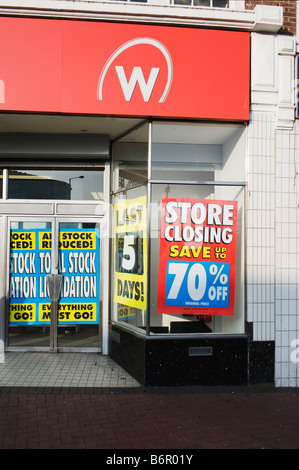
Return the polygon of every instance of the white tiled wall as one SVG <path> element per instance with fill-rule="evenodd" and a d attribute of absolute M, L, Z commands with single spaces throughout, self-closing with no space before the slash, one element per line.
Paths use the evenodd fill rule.
<path fill-rule="evenodd" d="M 298 286 L 299 276 L 298 265 L 299 230 L 297 214 L 298 210 L 298 187 L 299 183 L 298 176 L 298 122 L 296 122 L 293 131 L 277 130 L 276 135 L 276 225 L 275 274 L 276 278 L 275 289 L 276 333 L 275 337 L 276 347 L 276 385 L 281 386 L 299 386 L 299 366 L 292 358 L 292 354 L 295 350 L 291 342 L 299 337 L 299 319 L 298 315 L 299 299 L 299 290 Z"/>
<path fill-rule="evenodd" d="M 273 116 L 269 113 L 253 113 L 249 127 L 248 140 L 248 161 L 247 165 L 248 181 L 247 204 L 247 303 L 248 321 L 253 323 L 253 333 L 255 341 L 274 340 L 275 334 L 275 134 Z"/>
<path fill-rule="evenodd" d="M 299 331 L 299 217 L 297 217 L 299 198 L 299 128 L 297 120 L 293 129 L 277 129 L 275 112 L 254 112 L 248 130 L 248 150 L 247 167 L 248 181 L 247 204 L 248 211 L 247 226 L 247 311 L 248 321 L 253 323 L 253 341 L 275 340 L 275 380 L 276 386 L 286 387 L 299 386 Z M 291 343 L 298 338 L 298 343 Z"/>
<path fill-rule="evenodd" d="M 299 386 L 299 245 L 299 218 L 297 214 L 299 207 L 299 142 L 299 121 L 294 119 L 295 113 L 295 72 L 296 38 L 288 36 L 258 34 L 252 33 L 251 38 L 252 51 L 251 84 L 251 119 L 248 128 L 247 173 L 248 186 L 247 197 L 248 216 L 247 225 L 247 318 L 253 325 L 253 341 L 275 341 L 275 380 L 276 386 L 286 387 Z"/>

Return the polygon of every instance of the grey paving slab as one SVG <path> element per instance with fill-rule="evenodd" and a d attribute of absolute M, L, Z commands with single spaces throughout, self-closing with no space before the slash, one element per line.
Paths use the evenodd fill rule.
<path fill-rule="evenodd" d="M 98 354 L 82 353 L 61 353 L 57 354 L 24 352 L 16 353 L 9 352 L 2 355 L 0 366 L 0 389 L 7 388 L 60 388 L 68 388 L 73 387 L 85 389 L 106 388 L 129 388 L 140 387 L 140 384 L 114 361 L 109 357 Z"/>

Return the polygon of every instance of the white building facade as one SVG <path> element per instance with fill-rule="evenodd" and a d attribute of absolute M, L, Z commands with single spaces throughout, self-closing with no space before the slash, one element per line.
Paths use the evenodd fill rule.
<path fill-rule="evenodd" d="M 6 106 L 9 87 L 0 64 L 0 158 L 3 186 L 0 206 L 3 259 L 7 260 L 1 275 L 1 351 L 57 350 L 98 351 L 103 354 L 109 354 L 146 386 L 163 385 L 235 385 L 273 383 L 278 387 L 297 387 L 299 383 L 299 272 L 298 165 L 299 133 L 297 115 L 297 37 L 279 34 L 283 21 L 282 7 L 257 5 L 254 10 L 245 10 L 243 1 L 201 2 L 197 5 L 170 4 L 167 0 L 151 0 L 147 2 L 31 0 L 11 0 L 0 4 L 0 18 L 80 22 L 95 27 L 102 23 L 116 29 L 128 25 L 139 28 L 139 37 L 148 37 L 141 28 L 158 27 L 163 36 L 163 28 L 175 28 L 190 32 L 205 31 L 203 41 L 211 41 L 220 52 L 224 46 L 217 32 L 244 33 L 249 40 L 247 85 L 248 113 L 223 117 L 214 106 L 209 115 L 176 113 L 159 116 L 152 112 L 147 115 L 136 110 L 127 114 L 125 108 L 115 111 L 113 102 L 102 113 L 78 111 L 75 105 L 64 112 L 46 109 L 36 110 Z M 209 200 L 238 202 L 238 243 L 236 250 L 235 281 L 230 285 L 234 292 L 234 314 L 229 318 L 225 312 L 174 310 L 169 314 L 165 305 L 159 305 L 162 243 L 160 239 L 162 200 L 173 195 L 179 203 Z M 20 322 L 8 305 L 15 305 L 12 300 L 11 259 L 16 260 L 10 240 L 24 232 L 40 235 L 52 229 L 52 240 L 59 239 L 61 230 L 71 230 L 74 238 L 81 236 L 81 230 L 98 230 L 106 234 L 100 244 L 100 262 L 96 265 L 97 254 L 85 258 L 85 268 L 91 271 L 90 262 L 100 274 L 100 295 L 90 305 L 99 304 L 97 322 L 85 325 L 75 321 L 63 324 L 63 330 L 71 330 L 64 343 L 56 333 L 57 325 Z M 10 193 L 11 184 L 19 179 L 43 178 L 50 160 L 53 171 L 64 170 L 73 196 L 76 184 L 84 184 L 93 171 L 99 172 L 102 184 L 92 190 L 93 198 L 62 196 L 63 186 L 60 180 L 57 199 L 52 188 L 49 197 L 22 196 L 17 191 Z M 121 301 L 125 283 L 116 255 L 123 243 L 129 253 L 143 253 L 143 271 L 133 271 L 131 282 L 147 285 L 145 304 Z M 141 249 L 130 243 L 128 226 L 122 239 L 114 218 L 114 208 L 120 211 L 125 199 L 128 210 L 131 201 L 142 201 L 144 196 L 146 209 L 145 222 L 147 235 L 140 235 Z M 73 333 L 96 326 L 89 336 L 98 335 L 99 342 L 67 342 Z M 50 347 L 40 339 L 34 343 L 30 335 L 34 327 L 49 328 Z M 114 59 L 122 52 L 118 49 L 106 64 L 105 75 Z M 134 94 L 127 77 L 122 77 L 129 96 Z M 51 254 L 53 266 L 60 259 L 61 252 Z M 220 95 L 227 94 L 219 78 Z M 122 288 L 116 295 L 114 281 Z M 142 226 L 134 226 L 137 233 L 143 232 Z M 83 304 L 76 298 L 78 312 Z M 70 165 L 69 154 L 73 156 L 75 164 Z M 193 291 L 200 291 L 195 279 Z M 203 42 L 199 47 L 208 48 L 208 42 Z M 229 72 L 220 68 L 219 76 Z M 173 59 L 173 74 L 178 63 Z M 58 142 L 57 135 L 63 136 L 62 143 Z M 71 302 L 64 300 L 65 310 Z M 153 84 L 157 78 L 152 69 Z M 92 139 L 100 135 L 100 143 Z M 23 278 L 19 262 L 19 278 Z M 193 330 L 184 328 L 192 323 Z M 236 88 L 236 102 L 240 99 Z M 166 59 L 167 53 L 159 46 Z"/>
<path fill-rule="evenodd" d="M 248 193 L 247 286 L 248 318 L 253 324 L 254 338 L 259 341 L 271 340 L 275 342 L 275 382 L 277 386 L 298 386 L 298 368 L 296 354 L 298 330 L 297 321 L 298 302 L 297 289 L 297 228 L 298 190 L 297 186 L 298 146 L 298 121 L 295 117 L 297 94 L 296 63 L 297 45 L 295 37 L 271 36 L 266 37 L 260 34 L 252 34 L 252 100 L 251 105 L 252 115 L 249 127 L 248 154 Z"/>

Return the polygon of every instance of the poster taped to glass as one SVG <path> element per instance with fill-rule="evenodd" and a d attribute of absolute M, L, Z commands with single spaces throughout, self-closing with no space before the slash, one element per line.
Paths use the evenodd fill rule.
<path fill-rule="evenodd" d="M 147 306 L 147 288 L 146 284 L 147 274 L 147 248 L 146 225 L 146 197 L 142 197 L 130 200 L 124 200 L 115 204 L 115 238 L 114 243 L 115 265 L 115 270 L 114 301 L 122 305 L 136 309 L 146 310 Z"/>
<path fill-rule="evenodd" d="M 159 281 L 158 296 L 158 313 L 199 315 L 203 314 L 216 315 L 234 315 L 234 310 L 237 233 L 237 214 L 238 206 L 236 201 L 205 200 L 172 198 L 163 198 L 161 213 Z"/>
<path fill-rule="evenodd" d="M 49 297 L 47 276 L 52 273 L 52 229 L 13 229 L 11 233 L 10 248 L 10 282 L 9 305 L 9 324 L 16 326 L 44 326 L 50 324 L 51 301 Z M 100 282 L 99 229 L 85 229 L 73 228 L 62 230 L 59 235 L 59 272 L 63 277 L 62 287 L 58 307 L 58 324 L 99 324 Z"/>

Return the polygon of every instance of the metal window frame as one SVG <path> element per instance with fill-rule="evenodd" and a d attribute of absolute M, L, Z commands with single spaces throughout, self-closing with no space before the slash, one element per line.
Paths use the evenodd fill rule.
<path fill-rule="evenodd" d="M 152 179 L 152 125 L 160 122 L 157 120 L 145 120 L 139 125 L 133 128 L 117 138 L 111 144 L 122 138 L 124 135 L 128 135 L 139 127 L 142 126 L 148 122 L 149 126 L 148 131 L 148 179 L 130 187 L 118 189 L 115 191 L 111 191 L 111 196 L 128 191 L 130 189 L 145 185 L 147 185 L 147 197 L 148 205 L 152 198 L 152 186 L 156 184 L 165 184 L 188 185 L 209 185 L 227 187 L 240 187 L 244 192 L 243 236 L 242 247 L 244 254 L 244 262 L 243 267 L 245 284 L 246 282 L 246 257 L 245 253 L 246 239 L 246 193 L 245 189 L 247 186 L 247 181 L 199 181 Z M 115 324 L 119 327 L 126 329 L 132 332 L 137 336 L 143 337 L 147 337 L 151 339 L 163 339 L 189 337 L 187 338 L 196 337 L 223 337 L 223 335 L 233 337 L 242 337 L 246 333 L 235 333 L 229 334 L 223 333 L 212 333 L 208 334 L 204 333 L 189 334 L 183 333 L 179 335 L 174 334 L 152 333 L 150 330 L 150 296 L 151 284 L 150 280 L 151 266 L 151 244 L 150 240 L 151 226 L 151 215 L 149 210 L 146 215 L 148 220 L 147 229 L 147 247 L 148 251 L 147 274 L 147 309 L 145 333 L 137 328 L 130 325 L 122 324 L 115 322 L 111 319 L 111 324 Z M 244 332 L 245 330 L 246 312 L 245 308 L 246 302 L 246 290 L 244 286 Z M 113 158 L 112 156 L 111 167 L 111 187 L 112 189 L 113 169 Z M 113 258 L 113 247 L 111 247 L 111 255 Z M 113 155 L 112 150 L 110 155 Z M 111 286 L 110 287 L 110 295 L 111 293 Z"/>

